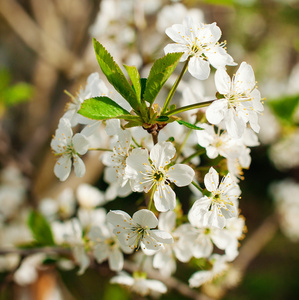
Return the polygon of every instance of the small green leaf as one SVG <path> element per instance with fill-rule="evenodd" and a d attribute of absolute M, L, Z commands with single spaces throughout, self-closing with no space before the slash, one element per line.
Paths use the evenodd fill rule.
<path fill-rule="evenodd" d="M 165 116 L 158 116 L 160 117 L 156 118 L 156 121 L 161 122 L 167 122 L 169 119 L 169 117 Z"/>
<path fill-rule="evenodd" d="M 30 229 L 32 232 L 33 236 L 40 245 L 45 246 L 51 246 L 55 245 L 52 232 L 49 224 L 43 215 L 38 212 L 34 211 L 32 211 L 29 215 L 28 221 L 28 225 Z"/>
<path fill-rule="evenodd" d="M 24 83 L 19 83 L 12 86 L 8 87 L 0 93 L 0 97 L 4 102 L 6 106 L 10 106 L 24 102 L 28 100 L 33 94 L 33 88 L 31 85 Z"/>
<path fill-rule="evenodd" d="M 201 128 L 195 125 L 188 122 L 181 120 L 176 121 L 181 125 L 182 125 L 188 128 L 196 130 L 203 130 L 203 128 Z"/>
<path fill-rule="evenodd" d="M 83 102 L 80 109 L 78 113 L 88 118 L 96 120 L 117 119 L 128 119 L 126 120 L 135 119 L 139 119 L 139 117 L 132 115 L 124 109 L 111 99 L 105 96 L 101 97 L 97 97 L 88 99 Z"/>
<path fill-rule="evenodd" d="M 169 107 L 169 111 L 176 109 L 176 105 L 174 104 L 173 104 Z"/>
<path fill-rule="evenodd" d="M 268 100 L 266 103 L 267 103 L 275 114 L 285 123 L 291 125 L 294 123 L 293 119 L 293 115 L 296 109 L 299 105 L 299 94 L 296 95 L 288 96 L 286 96 L 281 98 Z"/>
<path fill-rule="evenodd" d="M 93 43 L 96 55 L 97 60 L 103 72 L 109 81 L 114 87 L 123 97 L 123 98 L 127 100 L 134 110 L 138 111 L 139 109 L 138 100 L 136 95 L 133 89 L 127 80 L 120 68 L 113 59 L 109 52 L 95 39 L 93 39 Z"/>
<path fill-rule="evenodd" d="M 225 98 L 224 95 L 223 95 L 218 92 L 216 92 L 216 97 L 217 99 L 221 99 Z"/>
<path fill-rule="evenodd" d="M 146 84 L 144 95 L 144 99 L 151 104 L 152 104 L 163 86 L 176 67 L 183 53 L 170 53 L 165 56 L 157 60 L 152 67 L 148 78 Z"/>
<path fill-rule="evenodd" d="M 137 98 L 139 101 L 140 103 L 141 95 L 141 89 L 140 76 L 138 71 L 136 67 L 134 66 L 130 66 L 124 65 L 130 78 L 132 82 L 132 84 L 134 88 Z"/>
<path fill-rule="evenodd" d="M 140 79 L 141 87 L 141 99 L 144 99 L 144 94 L 146 86 L 147 78 L 142 78 Z"/>
<path fill-rule="evenodd" d="M 126 128 L 130 128 L 135 127 L 142 126 L 143 123 L 141 121 L 129 120 L 127 124 L 126 123 L 124 127 Z"/>

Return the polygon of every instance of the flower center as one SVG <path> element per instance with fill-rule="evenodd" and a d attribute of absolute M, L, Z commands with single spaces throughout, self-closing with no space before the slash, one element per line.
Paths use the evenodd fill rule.
<path fill-rule="evenodd" d="M 154 173 L 153 178 L 156 182 L 160 182 L 164 179 L 164 175 L 165 176 L 163 172 L 159 171 L 155 173 Z"/>

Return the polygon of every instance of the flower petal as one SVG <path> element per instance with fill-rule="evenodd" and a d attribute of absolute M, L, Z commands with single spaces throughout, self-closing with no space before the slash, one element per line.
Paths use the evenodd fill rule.
<path fill-rule="evenodd" d="M 214 76 L 216 88 L 219 93 L 223 95 L 229 94 L 230 93 L 231 83 L 231 79 L 229 75 L 227 73 L 224 68 L 219 68 L 215 73 L 215 78 Z"/>
<path fill-rule="evenodd" d="M 110 253 L 110 254 L 108 258 L 109 266 L 111 270 L 116 271 L 121 271 L 123 267 L 124 262 L 124 258 L 122 253 L 118 248 L 114 248 Z"/>
<path fill-rule="evenodd" d="M 180 187 L 188 185 L 191 183 L 195 175 L 195 173 L 193 169 L 189 166 L 184 164 L 177 164 L 171 167 L 170 167 L 167 173 L 168 179 L 173 182 L 178 186 Z"/>
<path fill-rule="evenodd" d="M 210 171 L 205 175 L 204 179 L 204 183 L 208 191 L 212 192 L 217 190 L 219 183 L 219 176 L 216 170 L 212 167 L 208 170 Z"/>
<path fill-rule="evenodd" d="M 228 110 L 228 101 L 225 99 L 219 99 L 221 100 L 216 100 L 207 108 L 206 113 L 207 120 L 212 124 L 218 125 L 224 118 Z"/>
<path fill-rule="evenodd" d="M 208 78 L 210 73 L 210 66 L 208 62 L 206 61 L 205 61 L 199 57 L 195 56 L 193 56 L 192 58 L 191 56 L 188 66 L 188 70 L 192 76 L 200 80 L 204 80 Z"/>
<path fill-rule="evenodd" d="M 71 171 L 71 166 L 72 164 L 71 159 L 70 157 L 66 155 L 62 155 L 57 161 L 54 168 L 54 172 L 57 177 L 62 181 L 64 181 L 68 178 Z"/>
<path fill-rule="evenodd" d="M 170 160 L 174 157 L 176 151 L 172 143 L 170 142 L 159 142 L 153 147 L 150 153 L 150 157 L 153 163 L 158 169 L 160 168 L 164 168 L 165 165 L 169 164 Z"/>
<path fill-rule="evenodd" d="M 73 155 L 73 160 L 75 175 L 78 177 L 83 177 L 85 174 L 86 170 L 85 165 L 82 159 L 77 155 Z"/>
<path fill-rule="evenodd" d="M 147 226 L 149 228 L 154 228 L 158 226 L 158 220 L 152 211 L 146 209 L 142 209 L 134 213 L 132 217 L 134 222 L 137 224 L 138 224 L 143 227 Z"/>
<path fill-rule="evenodd" d="M 174 192 L 169 185 L 159 185 L 154 195 L 154 201 L 156 209 L 161 212 L 165 212 L 169 210 L 173 210 L 175 208 L 176 204 L 176 196 Z"/>

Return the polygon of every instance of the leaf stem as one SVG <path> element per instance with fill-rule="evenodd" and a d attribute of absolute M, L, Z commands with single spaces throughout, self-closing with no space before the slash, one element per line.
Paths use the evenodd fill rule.
<path fill-rule="evenodd" d="M 193 104 L 186 106 L 181 107 L 170 111 L 164 114 L 165 116 L 169 116 L 186 111 L 199 108 L 206 107 L 208 106 L 216 100 L 218 99 L 213 99 L 215 100 L 211 100 L 194 104 Z"/>
<path fill-rule="evenodd" d="M 177 152 L 176 158 L 175 161 L 176 162 L 180 155 L 183 149 L 183 148 L 185 145 L 192 131 L 193 130 L 189 130 L 184 139 L 184 140 L 180 146 Z"/>
<path fill-rule="evenodd" d="M 183 160 L 181 163 L 185 163 L 188 162 L 193 158 L 197 156 L 201 156 L 200 155 L 205 153 L 205 149 L 201 149 L 197 151 Z"/>
<path fill-rule="evenodd" d="M 169 105 L 176 90 L 180 82 L 188 67 L 190 57 L 188 57 L 180 74 L 170 91 L 165 102 L 161 112 L 161 115 L 163 115 L 166 111 Z"/>
<path fill-rule="evenodd" d="M 191 181 L 192 185 L 196 187 L 199 191 L 203 192 L 203 190 L 198 184 L 193 181 L 192 182 Z"/>
<path fill-rule="evenodd" d="M 148 210 L 151 210 L 151 208 L 153 200 L 154 194 L 157 188 L 157 185 L 154 185 L 152 188 L 151 192 L 150 193 L 150 197 L 148 206 Z"/>
<path fill-rule="evenodd" d="M 100 148 L 89 148 L 88 151 L 106 151 L 113 152 L 113 150 L 112 149 Z"/>

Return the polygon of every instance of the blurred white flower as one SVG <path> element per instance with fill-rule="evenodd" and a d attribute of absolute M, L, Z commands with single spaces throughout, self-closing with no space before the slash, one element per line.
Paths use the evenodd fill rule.
<path fill-rule="evenodd" d="M 110 283 L 116 283 L 122 285 L 124 285 L 130 287 L 130 290 L 143 296 L 150 295 L 152 295 L 163 294 L 167 292 L 167 287 L 161 282 L 157 280 L 150 279 L 146 279 L 145 275 L 143 273 L 139 275 L 139 273 L 134 273 L 132 278 L 129 274 L 125 272 L 121 272 L 116 276 L 111 278 Z"/>
<path fill-rule="evenodd" d="M 223 256 L 216 254 L 215 254 L 210 257 L 209 261 L 212 265 L 212 269 L 208 270 L 195 272 L 190 278 L 189 281 L 189 286 L 193 288 L 198 287 L 205 283 L 212 281 L 215 277 L 220 276 L 228 269 L 228 264 L 225 262 L 227 262 L 226 257 L 224 254 Z"/>
<path fill-rule="evenodd" d="M 116 271 L 121 271 L 124 263 L 124 259 L 122 251 L 128 254 L 132 253 L 134 251 L 128 246 L 124 246 L 121 244 L 119 242 L 116 235 L 113 233 L 113 229 L 111 224 L 105 224 L 101 226 L 93 226 L 88 234 L 88 236 L 93 243 L 92 250 L 93 248 L 93 254 L 97 261 L 100 263 L 108 259 L 109 266 L 111 270 Z"/>
<path fill-rule="evenodd" d="M 102 205 L 105 203 L 104 198 L 104 194 L 97 188 L 91 185 L 86 183 L 81 183 L 78 187 L 76 192 L 77 200 L 80 206 L 80 207 L 88 209 L 93 209 L 97 206 Z"/>
<path fill-rule="evenodd" d="M 41 265 L 43 261 L 46 257 L 46 255 L 42 253 L 37 253 L 39 254 L 34 254 L 26 257 L 22 262 L 20 266 L 16 271 L 13 276 L 14 280 L 18 285 L 25 286 L 33 283 L 37 280 L 38 276 L 38 273 L 37 268 Z"/>
<path fill-rule="evenodd" d="M 276 207 L 279 217 L 279 221 L 280 227 L 282 231 L 291 241 L 295 242 L 299 242 L 299 221 L 298 217 L 299 211 L 299 183 L 298 183 L 291 179 L 286 179 L 279 182 L 273 183 L 270 187 L 270 191 L 273 198 L 275 202 Z"/>
<path fill-rule="evenodd" d="M 58 127 L 53 138 L 51 142 L 51 146 L 54 152 L 54 154 L 59 156 L 54 168 L 54 173 L 61 181 L 65 181 L 68 177 L 71 171 L 71 167 L 73 162 L 76 176 L 80 177 L 84 176 L 85 172 L 85 166 L 83 160 L 78 156 L 85 154 L 88 150 L 89 145 L 87 139 L 83 134 L 77 133 L 73 136 L 73 130 L 72 132 L 70 121 L 67 119 L 61 118 Z"/>

